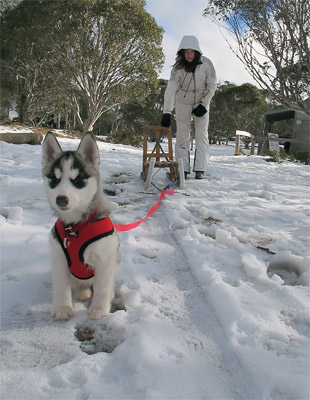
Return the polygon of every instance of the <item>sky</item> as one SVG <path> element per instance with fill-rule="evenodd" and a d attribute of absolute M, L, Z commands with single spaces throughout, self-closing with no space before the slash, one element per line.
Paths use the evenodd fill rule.
<path fill-rule="evenodd" d="M 179 43 L 184 35 L 193 35 L 198 38 L 203 54 L 212 60 L 216 70 L 219 82 L 229 81 L 239 85 L 248 82 L 255 84 L 255 82 L 247 72 L 241 61 L 233 54 L 223 36 L 218 26 L 209 19 L 202 16 L 203 10 L 207 7 L 208 0 L 146 0 L 146 9 L 155 19 L 158 25 L 165 29 L 162 46 L 165 54 L 165 63 L 162 71 L 160 77 L 164 79 L 169 79 L 171 68 L 174 62 Z"/>

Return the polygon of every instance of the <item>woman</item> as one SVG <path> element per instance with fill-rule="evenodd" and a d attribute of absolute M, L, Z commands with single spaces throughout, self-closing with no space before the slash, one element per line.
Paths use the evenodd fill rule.
<path fill-rule="evenodd" d="M 208 124 L 209 126 L 209 110 L 210 102 L 215 92 L 217 85 L 216 75 L 214 67 L 211 61 L 207 58 L 203 56 L 196 36 L 184 36 L 181 41 L 177 54 L 176 62 L 173 66 L 167 88 L 165 92 L 164 113 L 161 122 L 162 127 L 169 129 L 171 124 L 171 113 L 175 104 L 175 111 L 177 130 L 176 135 L 175 156 L 176 160 L 183 158 L 185 177 L 190 173 L 190 142 L 191 120 L 193 115 L 195 130 L 195 135 L 196 147 L 194 165 L 195 179 L 203 179 L 208 167 L 209 155 Z"/>

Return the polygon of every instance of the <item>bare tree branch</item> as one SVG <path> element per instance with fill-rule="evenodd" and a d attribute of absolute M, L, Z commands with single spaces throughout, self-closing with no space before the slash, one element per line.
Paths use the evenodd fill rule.
<path fill-rule="evenodd" d="M 310 6 L 308 1 L 299 0 L 210 0 L 209 5 L 204 11 L 204 16 L 211 17 L 213 21 L 228 32 L 230 39 L 233 39 L 233 44 L 226 38 L 232 51 L 243 63 L 249 73 L 261 88 L 267 91 L 271 98 L 282 105 L 309 115 L 310 114 L 309 105 L 305 100 L 309 99 L 310 79 L 310 53 L 309 49 L 310 21 Z"/>

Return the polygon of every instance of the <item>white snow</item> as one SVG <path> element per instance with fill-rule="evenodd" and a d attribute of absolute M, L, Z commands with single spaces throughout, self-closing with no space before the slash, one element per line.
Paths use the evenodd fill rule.
<path fill-rule="evenodd" d="M 207 179 L 201 181 L 187 180 L 184 189 L 164 198 L 155 213 L 134 230 L 120 233 L 122 258 L 117 278 L 118 293 L 126 307 L 99 321 L 90 321 L 86 312 L 87 305 L 75 302 L 76 317 L 66 322 L 54 322 L 49 312 L 52 296 L 52 287 L 48 235 L 55 221 L 44 194 L 41 173 L 41 146 L 15 145 L 1 142 L 1 205 L 0 210 L 1 244 L 1 381 L 0 398 L 25 400 L 46 399 L 309 399 L 309 229 L 310 225 L 309 166 L 288 162 L 278 164 L 267 162 L 260 156 L 234 156 L 233 146 L 211 146 L 211 159 Z M 141 180 L 142 149 L 99 142 L 103 185 L 116 205 L 111 219 L 118 224 L 127 224 L 143 218 L 159 197 L 159 191 L 146 193 Z M 162 188 L 168 183 L 164 171 L 159 171 L 154 178 L 156 185 Z M 59 139 L 64 149 L 77 149 L 79 140 Z"/>

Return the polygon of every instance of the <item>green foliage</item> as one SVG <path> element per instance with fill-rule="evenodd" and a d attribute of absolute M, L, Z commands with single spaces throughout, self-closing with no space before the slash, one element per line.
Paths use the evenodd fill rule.
<path fill-rule="evenodd" d="M 71 91 L 77 90 L 84 101 L 86 106 L 87 116 L 86 120 L 82 121 L 81 115 L 77 115 L 85 131 L 91 129 L 96 120 L 107 110 L 115 105 L 124 103 L 128 99 L 134 100 L 145 96 L 149 86 L 156 81 L 158 71 L 163 61 L 163 54 L 160 46 L 162 38 L 162 29 L 157 26 L 154 19 L 143 9 L 144 3 L 138 0 L 116 0 L 112 2 L 97 0 L 75 0 L 69 2 L 72 21 L 70 29 L 65 25 L 66 21 L 62 20 L 61 41 L 57 40 L 61 57 L 61 67 L 65 66 L 70 81 L 72 86 Z M 56 38 L 60 32 L 56 31 Z"/>
<path fill-rule="evenodd" d="M 163 55 L 161 44 L 163 31 L 144 9 L 145 2 L 141 0 L 27 0 L 23 0 L 15 9 L 10 9 L 1 16 L 1 66 L 11 73 L 12 80 L 18 77 L 16 97 L 19 107 L 21 118 L 31 119 L 31 115 L 43 110 L 47 113 L 59 112 L 70 106 L 74 111 L 83 131 L 92 130 L 94 124 L 102 114 L 111 108 L 124 103 L 129 99 L 138 100 L 146 96 L 150 86 L 156 82 L 157 74 L 163 63 Z"/>
<path fill-rule="evenodd" d="M 164 94 L 167 84 L 166 80 L 159 79 L 155 85 L 149 86 L 146 96 L 142 99 L 137 100 L 132 99 L 102 115 L 102 116 L 98 121 L 94 128 L 94 133 L 99 133 L 102 135 L 112 134 L 116 131 L 135 131 L 140 136 L 145 126 L 150 125 L 159 125 L 162 116 L 164 99 Z"/>
<path fill-rule="evenodd" d="M 0 45 L 1 49 L 1 87 L 5 84 L 4 80 L 10 81 L 11 91 L 5 93 L 7 98 L 16 103 L 21 122 L 26 121 L 30 121 L 41 114 L 45 104 L 44 98 L 49 100 L 51 84 L 47 79 L 47 71 L 50 66 L 47 56 L 53 47 L 51 42 L 48 37 L 48 30 L 46 30 L 45 19 L 46 19 L 44 2 L 32 1 L 27 1 L 23 0 L 16 8 L 7 8 L 1 16 L 1 41 Z"/>
<path fill-rule="evenodd" d="M 131 146 L 140 147 L 141 145 L 142 137 L 133 130 L 128 130 L 126 131 L 122 130 L 118 130 L 111 134 L 107 137 L 107 142 L 118 144 L 131 145 Z"/>
<path fill-rule="evenodd" d="M 306 151 L 304 152 L 297 152 L 296 157 L 295 155 L 296 160 L 297 160 L 307 165 L 309 165 L 310 163 L 310 152 L 306 152 Z"/>
<path fill-rule="evenodd" d="M 288 156 L 284 149 L 280 148 L 279 151 L 275 150 L 267 150 L 264 154 L 269 158 L 266 158 L 267 163 L 268 162 L 272 162 L 281 163 L 283 160 L 288 158 Z"/>
<path fill-rule="evenodd" d="M 283 148 L 280 148 L 279 151 L 274 150 L 272 151 L 269 150 L 264 153 L 267 157 L 266 161 L 271 162 L 281 163 L 285 160 L 293 161 L 297 161 L 305 164 L 308 165 L 310 164 L 310 152 L 304 151 L 306 152 L 299 152 L 295 155 L 296 156 L 287 154 Z"/>
<path fill-rule="evenodd" d="M 222 141 L 227 141 L 235 136 L 236 130 L 241 130 L 249 132 L 255 135 L 261 133 L 263 112 L 269 108 L 264 91 L 249 83 L 238 86 L 230 82 L 226 82 L 219 86 L 215 94 L 211 103 L 210 116 L 210 125 L 209 130 L 210 140 L 215 143 Z M 249 138 L 242 138 L 243 141 L 249 141 Z"/>

